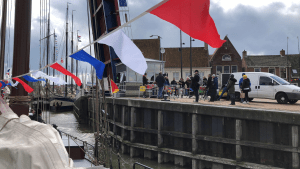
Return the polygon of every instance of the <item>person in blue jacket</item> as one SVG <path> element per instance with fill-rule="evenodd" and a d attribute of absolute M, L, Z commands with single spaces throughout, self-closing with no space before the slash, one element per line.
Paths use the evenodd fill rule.
<path fill-rule="evenodd" d="M 242 73 L 242 79 L 241 77 L 239 81 L 239 85 L 240 91 L 242 86 L 243 80 L 243 75 L 245 75 L 245 73 Z M 241 103 L 243 103 L 244 99 L 242 97 L 241 99 Z"/>

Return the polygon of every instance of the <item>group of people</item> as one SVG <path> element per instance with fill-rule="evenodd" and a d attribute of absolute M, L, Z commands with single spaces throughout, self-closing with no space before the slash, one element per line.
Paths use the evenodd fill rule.
<path fill-rule="evenodd" d="M 163 97 L 162 95 L 164 86 L 174 86 L 179 85 L 179 89 L 180 88 L 184 89 L 186 84 L 187 88 L 190 88 L 191 86 L 191 84 L 192 82 L 190 78 L 187 78 L 187 79 L 185 82 L 182 77 L 177 83 L 174 77 L 172 82 L 171 80 L 171 85 L 168 78 L 168 76 L 163 75 L 161 71 L 158 76 L 156 78 L 154 83 L 158 86 L 158 93 L 157 97 L 160 99 L 164 98 Z M 146 72 L 143 76 L 143 86 L 146 86 L 148 83 L 147 74 Z M 146 92 L 144 92 L 143 95 L 144 98 L 146 98 Z M 179 95 L 177 89 L 175 95 Z"/>
<path fill-rule="evenodd" d="M 216 94 L 218 87 L 218 78 L 217 78 L 214 73 L 213 75 L 209 74 L 207 80 L 205 76 L 204 75 L 202 82 L 204 87 L 205 85 L 206 87 L 207 95 L 211 97 L 209 101 L 210 102 L 216 101 L 215 100 Z M 201 82 L 201 78 L 200 78 L 198 70 L 195 70 L 195 74 L 193 78 L 192 76 L 192 86 L 191 88 L 193 89 L 195 97 L 195 102 L 198 102 L 199 100 L 199 89 Z"/>
<path fill-rule="evenodd" d="M 245 73 L 242 73 L 242 77 L 239 81 L 239 86 L 241 93 L 241 95 L 244 95 L 244 98 L 241 97 L 241 103 L 248 104 L 249 104 L 249 100 L 248 93 L 251 92 L 251 84 L 250 80 Z M 229 96 L 230 96 L 231 104 L 229 105 L 235 105 L 235 84 L 237 81 L 234 77 L 234 76 L 235 75 L 231 74 L 226 86 L 224 88 L 222 94 L 227 91 Z"/>
<path fill-rule="evenodd" d="M 193 102 L 198 102 L 199 100 L 199 91 L 200 85 L 202 85 L 206 87 L 206 95 L 211 97 L 210 98 L 209 102 L 213 102 L 217 100 L 220 100 L 222 96 L 226 91 L 230 97 L 231 103 L 230 105 L 235 105 L 235 83 L 238 81 L 235 79 L 233 74 L 231 74 L 229 79 L 227 83 L 223 89 L 223 91 L 220 97 L 216 98 L 217 94 L 218 84 L 218 77 L 214 74 L 209 74 L 207 80 L 206 77 L 200 78 L 198 70 L 195 70 L 194 75 L 194 77 L 191 76 L 186 79 L 188 80 L 184 81 L 182 77 L 177 83 L 174 77 L 172 82 L 171 80 L 171 85 L 180 85 L 180 88 L 185 88 L 185 85 L 187 85 L 187 88 L 191 88 L 194 93 L 195 97 L 195 101 Z M 244 95 L 244 98 L 241 97 L 241 103 L 247 104 L 249 103 L 249 99 L 248 94 L 251 90 L 251 84 L 250 80 L 245 73 L 242 73 L 242 77 L 239 81 L 239 86 L 241 93 L 241 95 Z M 162 72 L 160 72 L 158 76 L 156 78 L 154 83 L 156 83 L 158 87 L 158 98 L 160 99 L 164 98 L 162 94 L 164 86 L 168 86 L 170 85 L 169 80 L 167 76 L 163 76 Z M 143 77 L 143 85 L 145 86 L 148 84 L 147 73 L 145 73 Z M 145 91 L 143 96 L 144 98 L 146 97 L 146 93 Z"/>

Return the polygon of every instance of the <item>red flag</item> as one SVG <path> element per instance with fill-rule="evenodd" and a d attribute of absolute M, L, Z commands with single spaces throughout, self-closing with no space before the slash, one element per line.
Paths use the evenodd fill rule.
<path fill-rule="evenodd" d="M 154 15 L 175 25 L 184 32 L 192 37 L 192 38 L 200 40 L 205 42 L 214 48 L 220 48 L 225 41 L 226 40 L 221 40 L 217 30 L 214 22 L 209 13 L 210 0 L 170 0 L 153 10 L 148 12 Z"/>
<path fill-rule="evenodd" d="M 118 87 L 114 82 L 112 79 L 111 82 L 112 93 L 117 93 L 119 91 Z"/>
<path fill-rule="evenodd" d="M 23 81 L 17 77 L 14 77 L 16 78 L 12 78 L 15 80 L 22 84 L 22 85 L 27 92 L 30 93 L 34 91 L 34 89 L 33 89 Z"/>
<path fill-rule="evenodd" d="M 80 86 L 81 86 L 81 80 L 76 76 L 67 70 L 57 63 L 55 63 L 49 67 L 51 67 L 51 68 L 55 69 L 60 72 L 64 74 L 72 77 L 77 85 Z"/>

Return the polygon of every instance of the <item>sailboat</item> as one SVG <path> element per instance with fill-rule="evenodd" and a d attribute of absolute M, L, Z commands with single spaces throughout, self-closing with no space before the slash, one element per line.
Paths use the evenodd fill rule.
<path fill-rule="evenodd" d="M 50 99 L 50 110 L 55 112 L 59 112 L 72 111 L 75 98 L 73 95 L 71 95 L 69 98 L 68 95 L 71 94 L 73 94 L 73 84 L 72 82 L 71 91 L 70 93 L 68 89 L 68 84 L 65 85 L 65 89 L 64 96 L 60 96 L 54 95 L 55 96 Z M 68 69 L 68 19 L 69 3 L 67 3 L 66 29 L 66 60 L 65 69 Z M 71 48 L 73 53 L 73 36 L 72 38 L 72 46 Z M 73 19 L 72 20 L 72 37 L 73 35 Z M 67 77 L 68 79 L 67 75 L 65 76 L 66 82 L 68 82 Z M 73 18 L 73 14 L 72 13 L 72 18 Z M 73 65 L 73 62 L 72 63 Z M 72 67 L 73 69 L 73 66 Z"/>

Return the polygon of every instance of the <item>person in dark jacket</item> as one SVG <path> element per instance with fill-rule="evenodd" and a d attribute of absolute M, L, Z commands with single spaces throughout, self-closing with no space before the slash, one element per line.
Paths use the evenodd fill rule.
<path fill-rule="evenodd" d="M 177 85 L 177 83 L 174 77 L 172 82 L 171 80 L 171 85 Z"/>
<path fill-rule="evenodd" d="M 212 76 L 212 82 L 213 84 L 211 92 L 211 97 L 210 101 L 212 101 L 212 102 L 216 100 L 216 96 L 218 87 L 218 79 L 215 75 L 214 73 Z"/>
<path fill-rule="evenodd" d="M 146 72 L 143 77 L 143 86 L 145 86 L 146 87 L 148 83 L 147 74 Z M 145 99 L 146 97 L 146 91 L 144 91 L 143 96 Z"/>
<path fill-rule="evenodd" d="M 203 78 L 203 86 L 207 86 L 207 79 L 204 75 Z"/>
<path fill-rule="evenodd" d="M 241 90 L 242 88 L 243 93 L 245 93 L 245 98 L 243 103 L 246 104 L 246 103 L 248 104 L 249 102 L 248 93 L 250 90 L 250 83 L 251 85 L 250 80 L 251 79 L 247 78 L 247 75 L 243 75 L 243 80 Z"/>
<path fill-rule="evenodd" d="M 228 81 L 227 86 L 228 94 L 230 95 L 231 103 L 230 105 L 235 105 L 235 84 L 237 81 L 234 77 L 233 73 L 232 75 L 231 73 L 230 78 Z"/>
<path fill-rule="evenodd" d="M 198 74 L 198 70 L 195 70 L 195 74 L 193 78 L 192 79 L 192 88 L 194 92 L 196 98 L 195 102 L 198 102 L 199 100 L 199 91 L 200 83 L 199 85 L 200 78 Z"/>
<path fill-rule="evenodd" d="M 158 93 L 158 97 L 159 99 L 162 98 L 162 94 L 163 88 L 165 81 L 164 76 L 163 78 L 161 71 L 157 77 L 156 77 L 155 81 L 159 89 Z"/>

